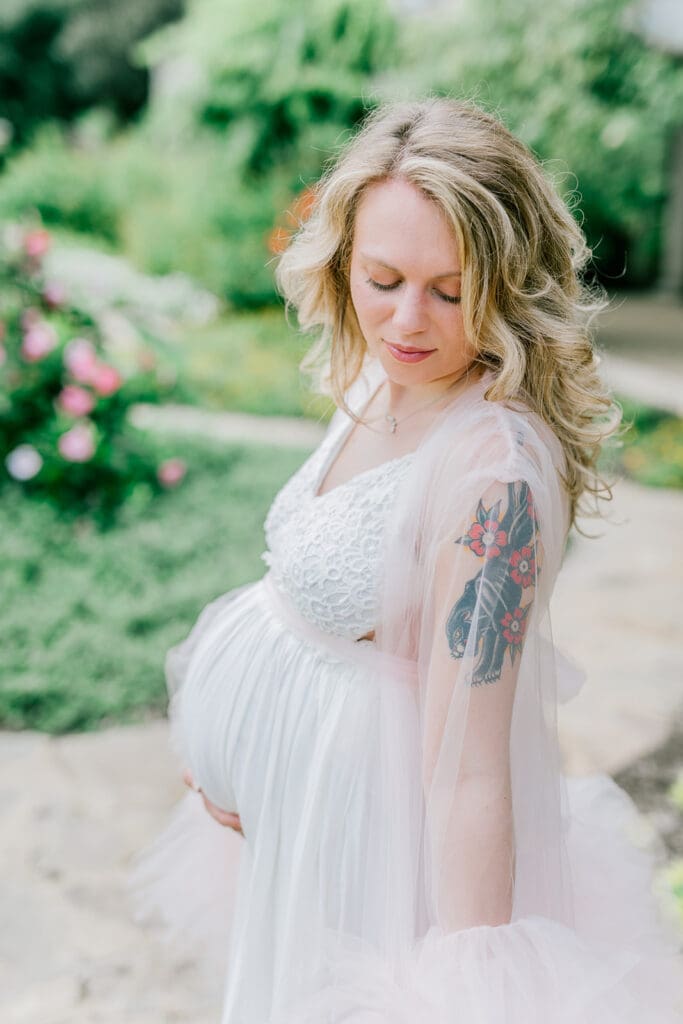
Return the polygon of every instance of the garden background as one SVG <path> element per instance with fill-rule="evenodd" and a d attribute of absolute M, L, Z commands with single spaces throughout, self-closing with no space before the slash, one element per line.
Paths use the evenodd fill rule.
<path fill-rule="evenodd" d="M 574 771 L 609 770 L 632 794 L 659 844 L 659 885 L 683 921 L 683 695 L 675 610 L 682 597 L 677 562 L 683 495 L 683 24 L 676 2 L 609 0 L 454 0 L 442 3 L 353 0 L 67 0 L 6 0 L 0 11 L 0 744 L 6 794 L 4 863 L 13 888 L 1 901 L 14 926 L 0 945 L 10 969 L 3 997 L 16 1021 L 75 1021 L 95 1010 L 111 1021 L 201 1020 L 202 986 L 172 979 L 151 937 L 132 936 L 117 895 L 133 851 L 156 834 L 182 785 L 166 748 L 163 658 L 210 598 L 262 574 L 263 518 L 276 491 L 312 449 L 333 410 L 329 401 L 310 392 L 299 364 L 312 341 L 287 324 L 273 281 L 273 261 L 307 211 L 307 189 L 368 108 L 385 98 L 431 93 L 468 96 L 497 113 L 538 154 L 582 223 L 595 254 L 591 275 L 614 299 L 596 331 L 605 371 L 632 427 L 604 456 L 627 525 L 592 543 L 574 535 L 556 599 L 558 634 L 588 670 L 589 683 L 563 719 L 566 761 Z M 68 920 L 81 936 L 54 953 Z M 94 838 L 106 818 L 110 841 Z"/>

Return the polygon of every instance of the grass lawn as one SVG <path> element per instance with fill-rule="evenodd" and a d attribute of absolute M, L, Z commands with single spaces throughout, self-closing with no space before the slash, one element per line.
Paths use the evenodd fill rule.
<path fill-rule="evenodd" d="M 208 409 L 237 411 L 263 415 L 309 416 L 316 419 L 334 409 L 331 402 L 308 391 L 307 382 L 298 369 L 299 363 L 312 342 L 287 324 L 283 307 L 273 307 L 255 311 L 226 312 L 209 325 L 186 329 L 177 344 L 182 366 L 182 390 L 181 399 Z"/>
<path fill-rule="evenodd" d="M 0 725 L 10 729 L 31 728 L 53 733 L 88 730 L 115 723 L 137 721 L 162 714 L 167 704 L 162 662 L 167 648 L 182 639 L 205 603 L 222 592 L 263 575 L 267 568 L 259 557 L 265 546 L 262 524 L 275 492 L 304 459 L 307 453 L 256 446 L 215 446 L 185 441 L 153 441 L 161 454 L 181 454 L 190 466 L 184 484 L 143 508 L 126 510 L 118 528 L 102 533 L 63 522 L 49 506 L 26 500 L 7 490 L 0 505 L 0 563 L 4 567 L 0 604 Z"/>

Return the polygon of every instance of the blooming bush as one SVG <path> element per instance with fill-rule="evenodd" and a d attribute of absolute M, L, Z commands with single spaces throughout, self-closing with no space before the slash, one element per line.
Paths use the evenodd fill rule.
<path fill-rule="evenodd" d="M 135 363 L 131 366 L 129 345 L 126 362 L 116 361 L 117 347 L 109 325 L 68 296 L 65 287 L 48 275 L 45 258 L 52 242 L 49 233 L 41 227 L 28 229 L 9 223 L 0 230 L 0 485 L 20 486 L 27 494 L 49 499 L 67 512 L 90 514 L 102 524 L 111 522 L 117 509 L 131 496 L 149 495 L 180 483 L 186 468 L 178 459 L 159 465 L 146 447 L 144 434 L 132 428 L 126 416 L 132 402 L 156 401 L 173 390 L 174 376 L 159 360 L 158 352 L 142 341 L 137 347 Z M 114 322 L 131 334 L 135 329 L 117 311 Z"/>

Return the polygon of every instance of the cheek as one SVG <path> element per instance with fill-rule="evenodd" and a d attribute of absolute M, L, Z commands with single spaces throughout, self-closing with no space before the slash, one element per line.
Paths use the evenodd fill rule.
<path fill-rule="evenodd" d="M 393 308 L 391 298 L 378 292 L 373 291 L 363 282 L 354 284 L 352 280 L 351 287 L 351 298 L 359 323 L 376 323 L 385 319 L 390 316 Z"/>
<path fill-rule="evenodd" d="M 463 319 L 460 305 L 446 305 L 444 309 L 439 312 L 438 317 L 439 323 L 443 332 L 450 336 L 460 338 L 463 333 Z"/>

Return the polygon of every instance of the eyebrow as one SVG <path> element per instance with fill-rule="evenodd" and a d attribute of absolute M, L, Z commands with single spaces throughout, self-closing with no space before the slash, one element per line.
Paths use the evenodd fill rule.
<path fill-rule="evenodd" d="M 364 258 L 398 274 L 402 273 L 396 268 L 369 253 L 360 252 L 360 255 Z M 435 275 L 430 280 L 437 280 L 449 277 L 461 277 L 461 271 L 452 271 L 450 272 Z"/>

